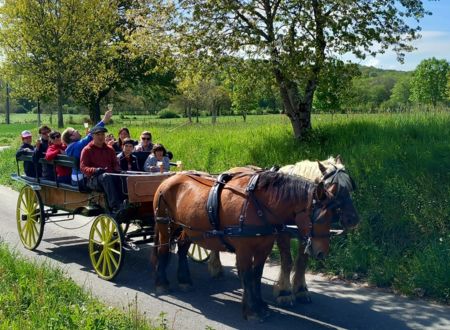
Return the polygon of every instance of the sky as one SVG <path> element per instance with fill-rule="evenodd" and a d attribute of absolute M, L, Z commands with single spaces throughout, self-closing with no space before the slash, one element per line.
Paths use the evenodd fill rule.
<path fill-rule="evenodd" d="M 420 33 L 422 37 L 412 43 L 417 48 L 414 52 L 406 53 L 404 65 L 397 62 L 395 52 L 388 51 L 384 54 L 380 54 L 375 57 L 368 57 L 364 60 L 360 60 L 350 56 L 344 56 L 343 59 L 350 59 L 352 62 L 367 66 L 372 66 L 384 69 L 391 69 L 405 71 L 413 71 L 422 60 L 434 57 L 438 59 L 445 59 L 450 62 L 450 0 L 444 0 L 436 1 L 424 0 L 425 9 L 433 13 L 424 17 L 419 23 L 422 29 Z"/>

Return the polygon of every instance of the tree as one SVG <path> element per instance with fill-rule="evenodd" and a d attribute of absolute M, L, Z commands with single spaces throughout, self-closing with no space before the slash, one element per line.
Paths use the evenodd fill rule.
<path fill-rule="evenodd" d="M 447 75 L 447 93 L 448 101 L 450 101 L 450 70 Z"/>
<path fill-rule="evenodd" d="M 411 88 L 411 77 L 407 76 L 402 78 L 401 78 L 397 81 L 392 90 L 391 96 L 389 100 L 389 103 L 398 107 L 399 106 L 406 106 L 410 104 Z"/>
<path fill-rule="evenodd" d="M 58 127 L 63 127 L 62 107 L 66 99 L 70 94 L 74 84 L 80 77 L 76 68 L 80 68 L 80 59 L 87 50 L 84 46 L 90 37 L 82 34 L 83 28 L 89 21 L 86 14 L 95 9 L 91 1 L 74 1 L 64 0 L 46 1 L 24 0 L 9 0 L 4 2 L 0 9 L 0 41 L 5 58 L 5 65 L 11 74 L 18 76 L 32 92 L 33 96 L 39 98 L 51 94 L 57 97 L 58 103 Z"/>
<path fill-rule="evenodd" d="M 173 37 L 168 48 L 181 47 L 181 51 L 175 53 L 178 57 L 194 56 L 205 61 L 209 58 L 216 62 L 223 56 L 232 56 L 261 59 L 265 60 L 277 82 L 284 105 L 285 111 L 292 124 L 295 137 L 299 138 L 311 128 L 311 111 L 313 98 L 321 71 L 329 57 L 350 52 L 361 58 L 383 52 L 390 47 L 397 52 L 399 60 L 403 60 L 404 52 L 413 49 L 410 42 L 418 37 L 419 26 L 410 26 L 408 22 L 422 18 L 426 14 L 421 0 L 398 1 L 394 0 L 375 1 L 369 0 L 353 1 L 331 0 L 258 0 L 236 1 L 185 0 L 181 1 L 147 0 L 147 7 L 152 9 L 153 16 L 161 12 L 160 19 L 172 24 L 166 31 L 166 38 Z M 152 18 L 148 24 L 153 24 L 158 19 Z M 169 12 L 172 18 L 167 18 Z"/>
<path fill-rule="evenodd" d="M 447 97 L 447 75 L 450 70 L 449 64 L 445 59 L 439 60 L 433 57 L 434 58 L 423 60 L 417 67 L 411 80 L 411 101 L 419 103 L 432 104 L 434 108 L 438 102 L 446 101 Z"/>

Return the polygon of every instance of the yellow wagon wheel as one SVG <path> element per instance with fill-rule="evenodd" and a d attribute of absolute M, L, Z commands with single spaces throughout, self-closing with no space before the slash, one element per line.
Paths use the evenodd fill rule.
<path fill-rule="evenodd" d="M 204 262 L 208 260 L 210 256 L 211 251 L 200 246 L 194 243 L 192 243 L 188 251 L 188 255 L 193 261 L 198 262 Z"/>
<path fill-rule="evenodd" d="M 102 214 L 97 217 L 92 224 L 89 236 L 89 253 L 92 265 L 97 274 L 102 278 L 106 280 L 111 280 L 116 276 L 120 269 L 123 262 L 123 235 L 120 226 L 115 219 L 108 215 Z"/>
<path fill-rule="evenodd" d="M 38 191 L 33 190 L 30 186 L 24 186 L 20 191 L 17 204 L 16 217 L 17 226 L 20 239 L 25 247 L 26 248 L 32 250 L 36 249 L 40 243 L 43 235 L 45 220 L 44 208 L 41 197 Z"/>

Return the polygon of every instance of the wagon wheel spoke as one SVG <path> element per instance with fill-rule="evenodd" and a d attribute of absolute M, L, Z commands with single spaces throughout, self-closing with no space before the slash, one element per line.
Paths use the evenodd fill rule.
<path fill-rule="evenodd" d="M 95 232 L 98 236 L 100 240 L 103 240 L 103 236 L 98 227 L 96 226 L 92 227 L 95 229 Z"/>
<path fill-rule="evenodd" d="M 91 240 L 93 243 L 98 245 L 101 246 L 103 245 L 103 243 L 94 239 L 91 239 Z"/>
<path fill-rule="evenodd" d="M 114 251 L 112 249 L 109 253 L 110 259 L 114 265 L 114 268 L 117 269 L 119 265 L 118 260 L 116 260 L 115 256 L 112 252 Z M 118 252 L 117 250 L 116 252 Z"/>
<path fill-rule="evenodd" d="M 115 239 L 107 243 L 108 246 L 112 246 L 118 243 L 120 243 L 120 239 L 118 238 Z"/>
<path fill-rule="evenodd" d="M 101 251 L 99 259 L 98 258 L 96 265 L 95 263 L 95 268 L 98 268 L 102 261 L 103 261 L 104 257 L 104 251 Z"/>

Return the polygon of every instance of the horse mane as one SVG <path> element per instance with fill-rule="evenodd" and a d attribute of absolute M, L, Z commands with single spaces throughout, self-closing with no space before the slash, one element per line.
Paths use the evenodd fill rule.
<path fill-rule="evenodd" d="M 304 160 L 297 163 L 293 165 L 287 165 L 280 168 L 279 171 L 280 172 L 301 177 L 313 182 L 322 177 L 322 173 L 319 168 L 317 161 Z M 337 163 L 334 157 L 330 156 L 329 158 L 320 162 L 328 171 L 336 169 L 341 169 L 345 170 L 345 165 Z"/>
<path fill-rule="evenodd" d="M 291 200 L 308 201 L 315 187 L 314 183 L 301 177 L 290 175 L 284 173 L 268 171 L 264 171 L 259 174 L 259 176 L 257 188 L 265 190 L 273 190 L 274 192 L 271 197 L 271 202 L 274 201 L 287 199 Z"/>

